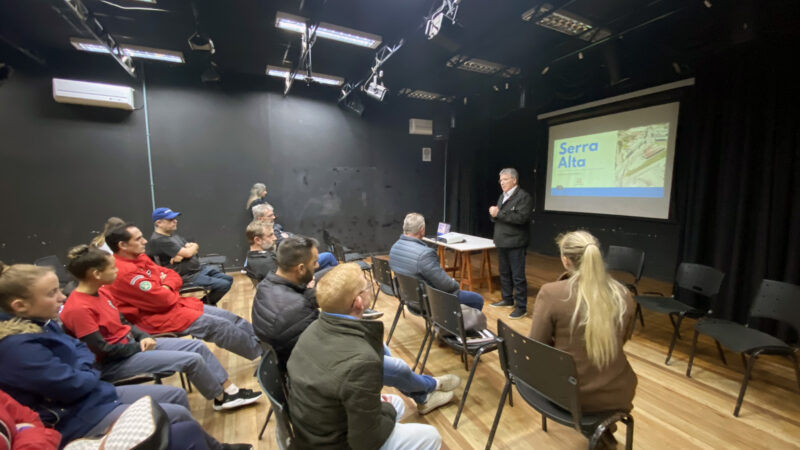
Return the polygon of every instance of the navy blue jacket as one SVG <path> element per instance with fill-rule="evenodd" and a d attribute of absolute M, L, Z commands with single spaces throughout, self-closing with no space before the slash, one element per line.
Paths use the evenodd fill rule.
<path fill-rule="evenodd" d="M 55 427 L 62 435 L 63 444 L 83 436 L 105 416 L 118 406 L 119 402 L 115 387 L 109 383 L 100 380 L 100 372 L 93 368 L 95 356 L 84 343 L 64 333 L 60 326 L 52 320 L 45 323 L 14 319 L 6 313 L 0 313 L 0 384 L 0 388 L 20 403 L 36 411 L 44 423 Z"/>
<path fill-rule="evenodd" d="M 436 251 L 429 247 L 422 240 L 406 235 L 401 235 L 399 239 L 392 247 L 389 254 L 389 263 L 392 270 L 396 273 L 416 278 L 424 281 L 429 285 L 444 292 L 453 293 L 459 289 L 459 283 L 447 274 L 441 266 Z"/>

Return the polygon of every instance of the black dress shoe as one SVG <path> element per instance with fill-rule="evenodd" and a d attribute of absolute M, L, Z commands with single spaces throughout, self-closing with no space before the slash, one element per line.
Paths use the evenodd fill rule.
<path fill-rule="evenodd" d="M 489 306 L 496 307 L 509 307 L 514 306 L 514 302 L 513 301 L 503 300 L 499 300 L 501 301 L 494 302 Z"/>
<path fill-rule="evenodd" d="M 527 313 L 525 309 L 517 308 L 516 307 L 508 317 L 511 319 L 520 319 L 526 316 Z"/>

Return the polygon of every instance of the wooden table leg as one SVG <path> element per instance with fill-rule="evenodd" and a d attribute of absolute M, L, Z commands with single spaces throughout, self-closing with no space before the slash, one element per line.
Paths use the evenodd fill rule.
<path fill-rule="evenodd" d="M 487 273 L 488 287 L 490 292 L 493 292 L 492 280 L 491 263 L 490 254 L 488 249 L 483 249 L 483 256 L 482 269 L 484 264 L 486 268 Z"/>
<path fill-rule="evenodd" d="M 461 255 L 462 263 L 462 276 L 460 286 L 462 289 L 465 283 L 469 285 L 469 290 L 474 292 L 474 287 L 473 280 L 471 262 L 471 252 L 467 251 L 461 252 L 462 256 Z"/>

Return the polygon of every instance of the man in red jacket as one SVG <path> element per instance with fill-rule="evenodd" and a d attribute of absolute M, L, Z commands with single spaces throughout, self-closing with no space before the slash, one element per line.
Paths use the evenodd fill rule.
<path fill-rule="evenodd" d="M 179 291 L 183 283 L 181 277 L 174 271 L 155 264 L 145 253 L 146 240 L 137 226 L 126 224 L 108 231 L 105 237 L 106 242 L 114 253 L 118 272 L 117 278 L 110 287 L 117 308 L 130 322 L 150 334 L 170 333 L 187 334 L 210 342 L 253 361 L 261 356 L 262 351 L 251 324 L 242 318 L 228 311 L 205 304 L 197 298 L 180 296 Z"/>

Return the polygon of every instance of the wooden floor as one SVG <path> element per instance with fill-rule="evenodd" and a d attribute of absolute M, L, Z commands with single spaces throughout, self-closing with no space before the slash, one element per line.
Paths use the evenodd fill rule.
<path fill-rule="evenodd" d="M 785 358 L 763 357 L 758 360 L 739 418 L 732 415 L 743 372 L 739 355 L 727 352 L 728 366 L 723 365 L 717 356 L 713 341 L 701 337 L 691 379 L 685 376 L 693 320 L 686 321 L 682 329 L 683 340 L 678 342 L 670 367 L 663 364 L 672 330 L 667 317 L 645 313 L 645 328 L 638 327 L 631 341 L 626 344 L 625 350 L 639 381 L 634 404 L 635 431 L 634 446 L 638 448 L 702 448 L 709 449 L 750 448 L 779 449 L 800 447 L 800 394 L 791 364 Z M 457 354 L 434 345 L 425 372 L 435 375 L 454 373 L 464 379 L 453 403 L 425 416 L 418 416 L 412 401 L 408 400 L 405 421 L 434 424 L 443 436 L 444 449 L 484 449 L 504 381 L 496 351 L 484 356 L 479 365 L 457 431 L 452 425 L 467 374 Z M 587 440 L 576 431 L 551 422 L 546 433 L 540 429 L 540 416 L 515 395 L 515 407 L 506 407 L 492 448 L 499 449 L 531 448 L 574 449 L 586 448 Z M 261 450 L 277 448 L 272 420 L 261 442 L 256 438 L 267 412 L 267 400 L 262 398 L 256 406 L 228 413 L 213 412 L 210 403 L 196 393 L 189 394 L 193 416 L 213 435 L 224 442 L 251 442 Z M 408 314 L 399 322 L 390 345 L 393 354 L 413 363 L 424 330 L 421 318 Z M 527 278 L 529 286 L 529 312 L 539 286 L 556 278 L 562 269 L 557 258 L 530 253 L 527 259 Z M 257 388 L 257 383 L 253 375 L 258 362 L 251 362 L 208 344 L 239 386 Z M 254 289 L 245 275 L 236 274 L 233 288 L 219 305 L 249 319 Z M 488 292 L 485 287 L 480 291 L 488 301 L 484 311 L 493 330 L 499 317 L 520 332 L 527 333 L 531 323 L 530 317 L 515 321 L 507 320 L 508 308 L 491 308 L 488 304 L 499 298 L 499 291 Z M 386 312 L 382 319 L 388 332 L 398 304 L 394 298 L 381 294 L 376 309 Z M 640 282 L 640 291 L 670 292 L 671 285 L 647 279 Z M 624 441 L 624 425 L 615 433 L 622 449 Z M 176 385 L 177 376 L 167 381 Z M 477 254 L 472 264 L 478 268 Z"/>

